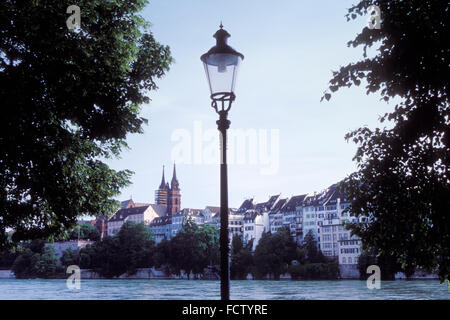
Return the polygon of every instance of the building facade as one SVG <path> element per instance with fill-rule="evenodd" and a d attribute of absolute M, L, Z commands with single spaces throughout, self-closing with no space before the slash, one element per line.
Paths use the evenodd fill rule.
<path fill-rule="evenodd" d="M 125 222 L 130 221 L 138 223 L 143 223 L 148 225 L 156 218 L 161 217 L 166 215 L 167 206 L 163 205 L 153 204 L 148 205 L 122 208 L 115 213 L 108 221 L 108 236 L 112 236 L 116 235 L 122 226 Z"/>

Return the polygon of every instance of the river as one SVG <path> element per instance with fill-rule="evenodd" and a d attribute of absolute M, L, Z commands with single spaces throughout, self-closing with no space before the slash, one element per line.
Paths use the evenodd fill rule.
<path fill-rule="evenodd" d="M 0 279 L 0 299 L 16 299 L 35 300 L 44 299 L 81 300 L 90 299 L 94 300 L 105 299 L 111 300 L 140 299 L 158 300 L 168 299 L 172 300 L 179 299 L 187 300 L 192 299 L 202 300 L 211 299 L 220 299 L 219 281 L 192 280 L 81 280 L 81 288 L 69 290 L 66 285 L 66 280 L 56 279 L 32 279 L 28 280 L 18 279 Z M 264 281 L 248 280 L 246 281 L 231 281 L 231 299 L 241 300 L 245 299 L 272 300 L 298 300 L 309 299 L 313 300 L 380 299 L 450 299 L 450 293 L 447 284 L 441 284 L 435 280 L 395 281 L 382 281 L 380 289 L 368 289 L 365 281 L 352 280 L 332 281 Z"/>

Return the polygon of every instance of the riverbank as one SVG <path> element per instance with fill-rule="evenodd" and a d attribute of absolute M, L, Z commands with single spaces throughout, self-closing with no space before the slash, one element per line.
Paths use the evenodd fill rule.
<path fill-rule="evenodd" d="M 123 274 L 119 277 L 113 279 L 148 280 L 188 280 L 187 274 L 182 271 L 181 275 L 169 274 L 161 270 L 154 268 L 139 268 L 135 274 L 131 275 Z M 416 271 L 413 276 L 407 279 L 403 273 L 398 273 L 394 276 L 396 280 L 439 280 L 438 276 L 434 274 L 430 274 L 420 271 Z M 191 273 L 189 277 L 190 280 L 219 280 L 220 278 L 217 273 L 209 272 L 208 271 L 203 274 L 199 274 L 195 275 Z M 99 274 L 92 270 L 88 269 L 81 269 L 81 279 L 89 280 L 87 279 L 104 279 Z M 0 279 L 15 279 L 14 273 L 10 270 L 0 270 Z M 67 279 L 69 275 L 67 274 L 61 274 L 51 278 L 54 279 Z M 280 280 L 292 280 L 290 274 L 284 274 L 280 276 Z M 342 277 L 338 280 L 359 280 L 359 276 L 351 277 Z M 250 273 L 246 280 L 254 280 Z M 262 281 L 274 280 L 268 277 Z M 355 275 L 353 272 L 351 275 Z M 297 279 L 292 281 L 298 281 Z"/>

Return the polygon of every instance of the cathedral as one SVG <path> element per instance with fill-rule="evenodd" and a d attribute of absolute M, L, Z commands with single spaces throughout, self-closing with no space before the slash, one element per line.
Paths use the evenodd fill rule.
<path fill-rule="evenodd" d="M 179 183 L 176 176 L 176 169 L 174 164 L 173 170 L 173 174 L 171 184 L 165 182 L 164 169 L 163 165 L 162 179 L 161 183 L 159 187 L 155 193 L 155 204 L 166 205 L 167 207 L 167 215 L 170 216 L 179 212 L 180 212 L 181 200 L 181 196 L 180 192 Z"/>

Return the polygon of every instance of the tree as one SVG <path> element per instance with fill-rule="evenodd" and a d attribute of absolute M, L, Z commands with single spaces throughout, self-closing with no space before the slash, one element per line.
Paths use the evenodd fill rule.
<path fill-rule="evenodd" d="M 94 244 L 86 250 L 82 249 L 80 253 L 81 264 L 84 269 L 88 265 L 102 276 L 108 278 L 117 277 L 127 272 L 127 258 L 122 254 L 119 239 L 116 235 L 115 237 L 106 237 L 101 241 Z"/>
<path fill-rule="evenodd" d="M 377 5 L 381 11 L 381 29 L 364 28 L 348 46 L 362 46 L 364 50 L 363 59 L 354 63 L 349 63 L 333 73 L 329 88 L 333 93 L 342 87 L 359 86 L 364 79 L 367 94 L 378 92 L 386 103 L 396 96 L 400 97 L 400 101 L 392 112 L 384 114 L 380 122 L 391 121 L 392 129 L 371 129 L 364 127 L 345 135 L 347 140 L 352 140 L 359 145 L 354 159 L 358 166 L 358 171 L 350 175 L 340 186 L 352 201 L 349 211 L 356 216 L 367 215 L 367 223 L 351 225 L 353 232 L 362 238 L 364 248 L 369 251 L 373 249 L 379 254 L 388 256 L 393 255 L 401 264 L 401 268 L 411 270 L 418 266 L 434 271 L 438 270 L 442 281 L 449 278 L 450 268 L 450 191 L 449 175 L 450 163 L 450 136 L 449 79 L 448 75 L 450 52 L 448 41 L 443 41 L 448 35 L 449 5 L 447 1 L 422 0 L 401 1 L 397 0 L 362 0 L 348 10 L 347 20 L 354 19 L 359 15 L 364 15 L 370 5 Z M 368 58 L 366 49 L 378 45 L 375 56 Z M 328 101 L 332 95 L 328 92 L 324 96 Z"/>
<path fill-rule="evenodd" d="M 268 233 L 264 233 L 259 241 L 254 254 L 254 258 L 256 274 L 256 278 L 261 278 L 268 274 L 273 275 L 274 279 L 279 279 L 280 275 L 287 271 L 287 267 L 290 262 L 296 258 L 296 246 L 292 239 L 288 228 L 281 228 L 274 234 Z"/>
<path fill-rule="evenodd" d="M 252 245 L 252 241 L 245 246 L 243 245 L 242 238 L 238 236 L 234 236 L 232 240 L 231 247 L 230 279 L 241 280 L 246 279 L 246 277 L 251 271 L 253 266 Z"/>
<path fill-rule="evenodd" d="M 278 244 L 278 247 L 282 248 L 281 252 L 282 261 L 289 264 L 293 260 L 296 258 L 297 249 L 297 245 L 293 240 L 290 233 L 289 227 L 283 227 L 278 229 L 276 233 L 273 234 L 273 241 Z"/>
<path fill-rule="evenodd" d="M 0 269 L 10 269 L 16 258 L 18 257 L 19 253 L 18 251 L 14 250 L 6 250 L 8 251 L 1 252 L 0 255 Z"/>
<path fill-rule="evenodd" d="M 138 223 L 127 221 L 122 226 L 117 235 L 113 237 L 106 237 L 101 241 L 96 242 L 80 250 L 80 262 L 82 268 L 91 268 L 99 272 L 102 276 L 110 278 L 119 276 L 125 273 L 132 274 L 136 273 L 138 268 L 144 268 L 153 266 L 154 244 L 153 236 L 147 226 L 142 223 Z"/>
<path fill-rule="evenodd" d="M 64 251 L 60 259 L 61 263 L 64 267 L 68 267 L 70 265 L 78 265 L 79 263 L 79 254 L 75 251 L 69 248 L 68 249 Z"/>
<path fill-rule="evenodd" d="M 58 260 L 55 254 L 53 246 L 46 246 L 42 254 L 38 257 L 37 261 L 33 261 L 33 273 L 38 277 L 47 277 L 55 274 L 57 270 L 57 262 Z"/>
<path fill-rule="evenodd" d="M 325 263 L 312 263 L 292 265 L 289 266 L 288 271 L 290 273 L 293 280 L 335 280 L 339 278 L 339 267 L 337 262 L 332 261 Z"/>
<path fill-rule="evenodd" d="M 324 256 L 321 250 L 319 250 L 317 255 L 314 261 L 312 262 L 319 263 L 326 263 L 331 261 L 329 261 L 330 259 Z"/>
<path fill-rule="evenodd" d="M 77 1 L 81 8 L 81 29 L 69 30 L 65 24 L 69 16 L 66 12 L 70 2 L 57 0 L 27 1 L 4 0 L 0 8 L 0 97 L 3 115 L 0 119 L 0 216 L 0 246 L 7 246 L 6 231 L 9 227 L 15 230 L 13 240 L 45 238 L 56 235 L 76 224 L 77 216 L 107 214 L 113 213 L 119 204 L 114 198 L 123 186 L 127 185 L 132 172 L 128 170 L 116 171 L 99 159 L 118 157 L 122 149 L 127 148 L 126 135 L 130 133 L 142 133 L 147 120 L 139 116 L 140 106 L 149 102 L 148 92 L 157 89 L 156 80 L 164 75 L 172 61 L 169 48 L 158 43 L 148 29 L 149 24 L 138 14 L 148 1 L 133 0 L 117 3 L 113 1 L 101 0 Z"/>
<path fill-rule="evenodd" d="M 317 242 L 314 235 L 310 229 L 304 238 L 302 247 L 305 249 L 306 253 L 306 261 L 307 261 L 311 262 L 315 260 L 318 254 L 317 243 Z"/>
<path fill-rule="evenodd" d="M 360 276 L 360 280 L 367 280 L 369 274 L 367 274 L 367 268 L 372 265 L 377 265 L 377 260 L 374 254 L 370 254 L 369 252 L 365 251 L 363 251 L 358 258 L 358 269 Z M 381 267 L 380 270 L 381 272 Z"/>
<path fill-rule="evenodd" d="M 200 227 L 198 231 L 199 235 L 199 239 L 204 249 L 206 258 L 208 265 L 212 265 L 219 264 L 220 260 L 220 240 L 219 231 L 216 226 L 205 224 Z"/>
<path fill-rule="evenodd" d="M 40 255 L 38 254 L 33 252 L 29 249 L 25 249 L 25 251 L 16 258 L 12 266 L 12 270 L 14 273 L 16 278 L 25 278 L 30 277 L 33 273 L 32 268 L 33 264 L 38 258 L 34 258 L 35 255 Z"/>
<path fill-rule="evenodd" d="M 148 227 L 142 223 L 126 222 L 121 228 L 117 236 L 119 240 L 120 252 L 121 256 L 126 260 L 127 268 L 126 267 L 127 272 L 131 274 L 135 273 L 137 268 L 149 267 L 153 266 L 153 257 L 155 245 L 153 236 Z"/>
<path fill-rule="evenodd" d="M 70 232 L 69 237 L 70 240 L 75 240 L 79 239 L 96 241 L 100 240 L 100 233 L 98 229 L 96 227 L 89 224 L 79 224 Z"/>
<path fill-rule="evenodd" d="M 381 276 L 381 280 L 395 280 L 395 274 L 400 271 L 403 271 L 407 277 L 411 276 L 415 270 L 409 269 L 403 270 L 398 262 L 396 257 L 392 255 L 378 254 L 378 257 L 375 253 L 379 250 L 373 249 L 370 251 L 363 251 L 358 259 L 358 268 L 360 275 L 360 280 L 366 280 L 370 274 L 367 273 L 367 268 L 371 265 L 377 265 L 380 269 Z"/>
<path fill-rule="evenodd" d="M 159 268 L 170 263 L 171 251 L 171 242 L 165 238 L 156 246 L 153 259 L 154 261 L 155 267 Z"/>
<path fill-rule="evenodd" d="M 302 246 L 303 247 L 298 247 L 296 250 L 296 258 L 297 262 L 301 264 L 305 264 L 307 260 L 307 250 Z"/>
<path fill-rule="evenodd" d="M 37 240 L 27 244 L 22 252 L 15 260 L 12 266 L 12 270 L 17 278 L 31 278 L 40 277 L 45 278 L 54 275 L 57 270 L 57 258 L 55 254 L 53 246 L 49 245 L 50 246 L 41 245 L 45 242 Z"/>
<path fill-rule="evenodd" d="M 173 273 L 180 275 L 182 270 L 186 273 L 189 279 L 191 272 L 196 273 L 202 273 L 205 267 L 206 267 L 212 262 L 217 262 L 219 253 L 219 237 L 217 228 L 207 225 L 201 227 L 195 224 L 190 217 L 187 217 L 183 223 L 182 229 L 170 241 L 170 251 L 169 264 Z"/>

